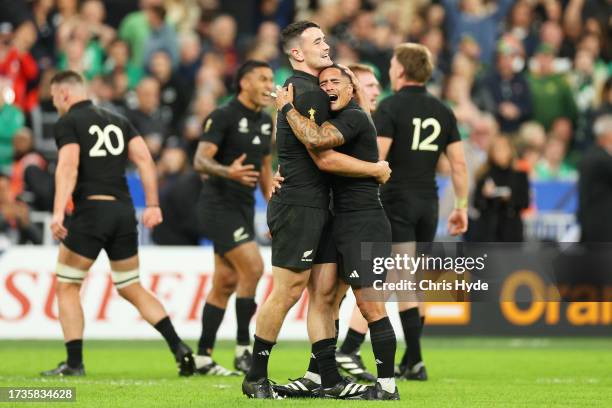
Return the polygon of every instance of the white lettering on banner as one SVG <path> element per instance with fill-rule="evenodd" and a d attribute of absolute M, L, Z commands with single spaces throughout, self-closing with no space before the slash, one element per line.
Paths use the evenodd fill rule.
<path fill-rule="evenodd" d="M 57 261 L 57 247 L 29 247 L 13 247 L 0 255 L 0 338 L 13 339 L 34 338 L 61 339 L 61 330 L 57 317 L 57 307 L 54 289 L 54 267 Z M 179 334 L 188 339 L 199 338 L 201 326 L 200 317 L 205 295 L 210 291 L 214 259 L 211 247 L 140 247 L 141 283 L 157 295 L 168 311 Z M 158 333 L 139 317 L 137 311 L 127 302 L 120 298 L 112 284 L 107 257 L 103 253 L 86 278 L 81 291 L 85 316 L 85 337 L 92 339 L 135 338 L 142 339 L 159 337 Z M 307 293 L 291 310 L 280 333 L 280 339 L 307 339 L 306 327 Z M 271 250 L 265 247 L 261 249 L 266 272 L 258 286 L 256 301 L 259 306 L 272 288 L 270 257 Z M 236 339 L 236 319 L 229 318 L 224 320 L 218 335 L 219 339 Z M 354 303 L 351 298 L 343 303 L 341 314 L 343 323 L 348 322 Z M 232 297 L 228 305 L 227 316 L 234 316 L 234 301 Z M 396 305 L 389 303 L 390 316 L 397 316 L 392 311 Z M 253 319 L 251 327 L 253 333 L 255 324 Z M 398 328 L 400 321 L 394 321 Z"/>

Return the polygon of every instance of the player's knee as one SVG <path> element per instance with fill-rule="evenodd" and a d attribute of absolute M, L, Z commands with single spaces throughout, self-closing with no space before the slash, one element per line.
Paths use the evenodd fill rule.
<path fill-rule="evenodd" d="M 241 280 L 245 281 L 246 283 L 251 285 L 256 286 L 260 279 L 263 274 L 263 267 L 264 269 L 263 263 L 261 259 L 257 259 L 250 264 L 246 273 L 241 276 Z"/>
<path fill-rule="evenodd" d="M 276 290 L 276 298 L 278 299 L 278 303 L 282 304 L 286 309 L 290 308 L 301 298 L 304 288 L 302 285 L 293 284 L 282 287 L 282 289 Z M 273 292 L 275 291 L 273 288 Z"/>
<path fill-rule="evenodd" d="M 238 282 L 237 278 L 229 277 L 224 277 L 226 278 L 216 280 L 213 284 L 211 291 L 211 295 L 216 296 L 214 297 L 228 298 L 235 292 Z"/>
<path fill-rule="evenodd" d="M 118 292 L 122 297 L 126 298 L 127 294 L 127 290 L 126 290 L 129 286 L 139 282 L 139 269 L 133 269 L 135 270 L 118 272 L 116 271 L 112 271 L 111 275 L 113 283 Z"/>
<path fill-rule="evenodd" d="M 219 285 L 219 292 L 221 296 L 227 297 L 231 296 L 235 291 L 237 287 L 237 281 L 235 280 L 228 280 Z"/>
<path fill-rule="evenodd" d="M 61 290 L 70 290 L 76 287 L 80 287 L 87 274 L 87 270 L 82 270 L 68 266 L 59 262 L 56 267 L 57 287 L 58 291 Z"/>
<path fill-rule="evenodd" d="M 359 308 L 363 316 L 367 321 L 369 323 L 377 321 L 383 318 L 387 315 L 384 303 L 378 302 L 361 301 L 357 301 L 357 305 Z"/>
<path fill-rule="evenodd" d="M 309 298 L 311 303 L 316 307 L 322 307 L 327 309 L 331 309 L 335 304 L 335 291 L 328 291 L 320 290 L 322 291 L 313 290 L 309 290 Z"/>

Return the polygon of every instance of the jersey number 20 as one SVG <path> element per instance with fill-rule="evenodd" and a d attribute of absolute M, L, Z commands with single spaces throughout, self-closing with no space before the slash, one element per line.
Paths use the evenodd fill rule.
<path fill-rule="evenodd" d="M 438 145 L 433 143 L 438 137 L 441 131 L 441 126 L 439 122 L 434 118 L 428 118 L 423 121 L 421 118 L 414 118 L 413 121 L 414 131 L 411 149 L 413 150 L 428 151 L 438 151 Z M 429 127 L 433 127 L 432 133 L 422 141 L 420 140 L 421 130 Z"/>
<path fill-rule="evenodd" d="M 112 155 L 118 155 L 122 153 L 124 149 L 124 140 L 121 128 L 113 124 L 109 124 L 102 129 L 97 125 L 92 125 L 89 129 L 89 134 L 97 136 L 97 140 L 93 147 L 89 150 L 89 157 L 103 157 L 107 156 L 107 151 Z M 115 134 L 117 141 L 117 146 L 114 146 L 111 138 L 111 134 Z"/>

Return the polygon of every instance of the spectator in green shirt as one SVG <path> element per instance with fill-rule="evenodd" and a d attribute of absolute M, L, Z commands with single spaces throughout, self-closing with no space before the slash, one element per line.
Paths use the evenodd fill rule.
<path fill-rule="evenodd" d="M 14 98 L 14 94 L 9 84 L 4 80 L 0 78 L 0 172 L 9 173 L 13 158 L 13 138 L 16 132 L 24 126 L 25 122 L 25 117 L 21 110 L 16 106 L 11 103 Z"/>
<path fill-rule="evenodd" d="M 146 9 L 160 2 L 153 0 L 140 0 L 140 10 L 128 14 L 122 21 L 119 27 L 119 37 L 124 40 L 129 44 L 131 51 L 131 56 L 130 63 L 140 67 L 144 66 L 144 53 L 145 45 L 150 35 L 150 28 L 146 13 Z"/>
<path fill-rule="evenodd" d="M 528 81 L 533 103 L 533 119 L 541 124 L 548 130 L 556 119 L 563 117 L 568 119 L 575 123 L 577 118 L 577 109 L 571 89 L 567 82 L 563 76 L 554 72 L 554 49 L 549 45 L 544 43 L 539 46 L 534 61 L 534 66 L 528 77 Z"/>
<path fill-rule="evenodd" d="M 143 76 L 143 69 L 140 67 L 130 62 L 130 52 L 128 43 L 125 40 L 117 39 L 110 44 L 108 51 L 108 57 L 104 64 L 103 70 L 104 74 L 125 73 L 128 79 L 128 89 L 134 89 Z"/>
<path fill-rule="evenodd" d="M 540 181 L 563 180 L 575 180 L 577 177 L 577 173 L 575 169 L 567 163 L 565 159 L 567 150 L 566 143 L 560 138 L 553 136 L 547 141 L 542 158 L 538 161 L 535 167 L 535 178 Z"/>

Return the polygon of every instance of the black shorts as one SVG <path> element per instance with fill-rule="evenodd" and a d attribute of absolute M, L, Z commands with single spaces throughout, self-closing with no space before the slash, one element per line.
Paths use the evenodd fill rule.
<path fill-rule="evenodd" d="M 394 243 L 411 242 L 433 242 L 435 238 L 438 222 L 438 201 L 437 197 L 424 197 L 408 193 L 383 196 L 383 205 L 392 229 L 392 239 Z"/>
<path fill-rule="evenodd" d="M 214 252 L 222 256 L 226 253 L 240 245 L 255 240 L 254 215 L 254 207 L 251 205 L 244 205 L 224 203 L 218 203 L 200 200 L 198 204 L 198 217 L 202 234 L 211 241 L 213 242 Z"/>
<path fill-rule="evenodd" d="M 334 217 L 330 214 L 327 222 L 324 227 L 322 232 L 317 250 L 316 255 L 313 261 L 313 265 L 329 263 L 337 263 L 338 256 L 337 255 L 337 251 L 335 243 L 333 236 L 333 221 Z"/>
<path fill-rule="evenodd" d="M 95 260 L 103 248 L 106 252 L 109 259 L 115 261 L 126 259 L 136 255 L 138 251 L 138 244 L 137 221 L 133 205 L 124 201 L 114 200 L 82 200 L 76 204 L 74 213 L 67 222 L 68 235 L 62 242 L 68 249 L 84 257 Z"/>
<path fill-rule="evenodd" d="M 333 235 L 338 254 L 338 272 L 340 277 L 354 288 L 371 288 L 376 280 L 386 281 L 386 270 L 377 271 L 374 267 L 374 258 L 389 257 L 391 253 L 391 227 L 383 209 L 374 209 L 351 212 L 340 212 L 335 214 L 333 226 Z"/>
<path fill-rule="evenodd" d="M 329 210 L 320 208 L 308 207 L 284 204 L 276 201 L 270 201 L 267 211 L 267 222 L 272 238 L 272 265 L 296 271 L 302 271 L 310 269 L 317 254 L 322 235 L 329 218 Z"/>

